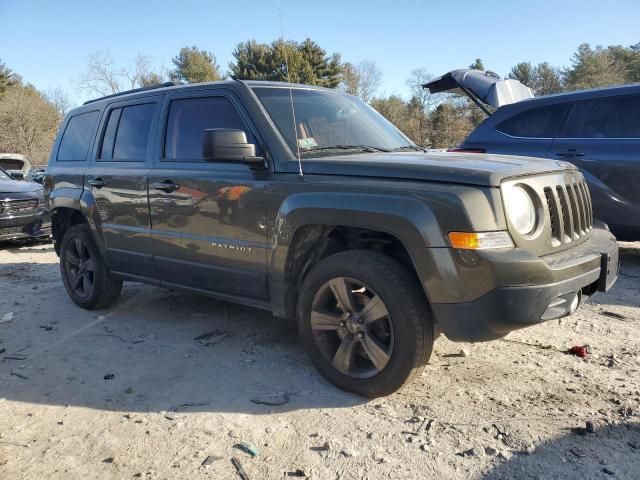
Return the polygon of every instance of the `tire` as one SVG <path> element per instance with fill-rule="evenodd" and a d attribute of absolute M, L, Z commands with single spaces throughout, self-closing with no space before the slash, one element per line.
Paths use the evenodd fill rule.
<path fill-rule="evenodd" d="M 391 394 L 413 380 L 428 362 L 433 347 L 434 329 L 425 297 L 414 277 L 400 264 L 388 256 L 367 250 L 352 250 L 335 254 L 324 259 L 312 268 L 302 283 L 298 305 L 298 321 L 301 340 L 315 366 L 326 379 L 341 389 L 367 397 L 377 397 Z M 343 308 L 350 302 L 352 307 Z"/>
<path fill-rule="evenodd" d="M 87 224 L 77 224 L 68 229 L 63 237 L 60 249 L 60 269 L 65 288 L 72 301 L 82 308 L 89 309 L 96 309 L 108 307 L 118 298 L 122 287 L 122 281 L 114 277 L 106 266 L 93 238 L 90 228 Z"/>

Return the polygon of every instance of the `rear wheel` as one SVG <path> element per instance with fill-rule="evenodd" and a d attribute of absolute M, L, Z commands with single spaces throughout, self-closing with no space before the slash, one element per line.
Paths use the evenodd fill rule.
<path fill-rule="evenodd" d="M 407 270 L 393 259 L 375 252 L 360 250 L 344 252 L 325 258 L 311 270 L 303 282 L 298 309 L 298 316 L 301 338 L 313 362 L 324 377 L 340 388 L 368 397 L 375 397 L 390 394 L 412 380 L 429 360 L 433 342 L 433 328 L 424 296 Z"/>
<path fill-rule="evenodd" d="M 122 281 L 114 277 L 107 268 L 93 239 L 89 226 L 85 224 L 71 226 L 65 234 L 62 241 L 60 251 L 60 267 L 64 285 L 70 298 L 78 305 L 87 309 L 103 308 L 112 304 L 119 296 L 122 285 Z"/>

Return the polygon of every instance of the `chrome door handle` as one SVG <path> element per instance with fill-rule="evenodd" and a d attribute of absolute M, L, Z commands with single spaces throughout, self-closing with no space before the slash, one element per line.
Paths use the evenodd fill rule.
<path fill-rule="evenodd" d="M 108 182 L 99 177 L 93 179 L 89 179 L 87 183 L 91 186 L 97 188 L 101 188 L 107 185 Z"/>
<path fill-rule="evenodd" d="M 167 180 L 168 181 L 159 182 L 155 182 L 152 184 L 155 189 L 163 191 L 167 193 L 171 193 L 172 192 L 180 189 L 180 185 Z"/>

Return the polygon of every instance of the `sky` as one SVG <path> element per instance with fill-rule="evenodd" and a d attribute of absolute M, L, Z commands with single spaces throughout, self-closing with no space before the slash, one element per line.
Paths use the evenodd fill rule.
<path fill-rule="evenodd" d="M 640 0 L 579 1 L 565 0 L 494 1 L 344 0 L 279 0 L 285 39 L 300 41 L 310 37 L 329 53 L 338 52 L 344 61 L 357 62 L 365 59 L 375 61 L 383 75 L 379 95 L 397 94 L 407 98 L 406 80 L 415 68 L 424 68 L 435 76 L 453 69 L 466 67 L 479 57 L 487 68 L 503 76 L 519 61 L 548 62 L 557 67 L 569 66 L 573 52 L 580 43 L 605 46 L 617 44 L 627 46 L 640 42 Z M 77 104 L 87 96 L 78 90 L 77 81 L 86 67 L 87 57 L 98 50 L 108 50 L 119 65 L 126 65 L 139 53 L 150 55 L 156 67 L 171 68 L 171 59 L 185 45 L 212 51 L 225 72 L 228 68 L 235 45 L 250 38 L 267 44 L 281 36 L 277 0 L 242 0 L 226 1 L 157 0 L 150 2 L 128 0 L 90 1 L 0 0 L 0 61 L 44 92 L 61 86 Z"/>

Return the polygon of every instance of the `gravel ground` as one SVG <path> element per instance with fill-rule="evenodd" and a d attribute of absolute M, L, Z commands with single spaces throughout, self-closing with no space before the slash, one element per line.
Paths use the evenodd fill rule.
<path fill-rule="evenodd" d="M 110 309 L 92 313 L 73 306 L 63 290 L 56 256 L 50 244 L 24 246 L 0 244 L 0 479 L 136 478 L 240 478 L 231 459 L 236 458 L 249 479 L 307 478 L 322 479 L 500 479 L 640 479 L 640 243 L 622 244 L 622 275 L 611 293 L 594 298 L 571 317 L 510 334 L 506 339 L 485 344 L 455 344 L 440 336 L 426 372 L 416 383 L 389 397 L 369 401 L 337 390 L 320 378 L 299 345 L 294 327 L 261 311 L 143 285 L 125 284 L 120 300 Z M 585 360 L 565 353 L 569 347 L 589 343 L 593 351 Z M 245 448 L 256 449 L 254 458 Z M 264 405 L 251 400 L 280 404 Z"/>

